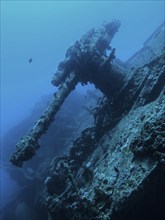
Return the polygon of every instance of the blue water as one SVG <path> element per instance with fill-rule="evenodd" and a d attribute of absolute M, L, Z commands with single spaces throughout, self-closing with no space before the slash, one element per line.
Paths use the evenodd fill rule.
<path fill-rule="evenodd" d="M 110 21 L 113 19 L 117 19 L 121 21 L 122 25 L 119 31 L 112 42 L 112 47 L 116 47 L 116 56 L 124 62 L 132 55 L 142 47 L 144 42 L 152 33 L 164 20 L 164 1 L 1 1 L 1 139 L 10 129 L 28 116 L 36 103 L 42 96 L 50 94 L 56 91 L 56 88 L 51 85 L 51 78 L 56 69 L 58 64 L 64 57 L 67 48 L 84 34 L 88 30 L 101 24 L 105 21 Z M 2 193 L 1 201 L 3 206 L 8 202 L 12 194 L 18 190 L 17 184 L 11 180 L 7 173 L 1 169 L 1 189 Z M 76 88 L 81 92 L 85 92 L 83 87 Z M 1 154 L 1 161 L 5 158 Z M 31 62 L 28 61 L 31 57 Z"/>

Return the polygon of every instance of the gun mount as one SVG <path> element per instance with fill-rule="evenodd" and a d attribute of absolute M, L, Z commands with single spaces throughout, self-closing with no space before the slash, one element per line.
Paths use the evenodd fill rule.
<path fill-rule="evenodd" d="M 110 62 L 115 58 L 115 49 L 111 49 L 110 44 L 115 34 L 118 30 L 120 26 L 120 22 L 115 20 L 114 22 L 104 24 L 98 29 L 93 29 L 83 36 L 80 40 L 75 42 L 66 52 L 65 59 L 61 62 L 59 64 L 57 72 L 53 75 L 52 84 L 59 87 L 52 100 L 48 106 L 43 114 L 35 124 L 27 136 L 23 137 L 20 141 L 16 146 L 17 150 L 13 154 L 10 160 L 14 165 L 22 167 L 24 161 L 31 159 L 35 154 L 36 150 L 40 147 L 38 143 L 39 138 L 45 133 L 54 119 L 55 114 L 58 112 L 65 99 L 80 81 L 83 85 L 89 82 L 94 84 L 98 88 L 107 96 L 112 95 L 118 91 L 122 86 L 124 82 L 125 73 L 121 67 L 115 63 Z M 111 50 L 109 57 L 106 54 L 106 50 Z"/>

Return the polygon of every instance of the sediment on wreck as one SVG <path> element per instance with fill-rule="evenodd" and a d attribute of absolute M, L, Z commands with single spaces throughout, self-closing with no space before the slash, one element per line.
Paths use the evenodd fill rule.
<path fill-rule="evenodd" d="M 139 219 L 134 216 L 138 205 L 140 210 L 145 213 L 145 208 L 154 205 L 154 202 L 149 195 L 153 187 L 155 191 L 153 198 L 157 199 L 158 203 L 165 203 L 165 200 L 159 198 L 161 194 L 155 187 L 161 183 L 161 191 L 165 180 L 162 173 L 165 165 L 165 138 L 164 134 L 165 122 L 164 123 L 165 113 L 164 105 L 165 101 L 164 92 L 164 87 L 161 87 L 161 92 L 153 94 L 153 101 L 147 102 L 148 98 L 153 92 L 153 88 L 159 84 L 159 78 L 164 76 L 164 70 L 165 66 L 162 60 L 164 57 L 163 53 L 159 58 L 146 65 L 150 66 L 150 72 L 140 79 L 139 74 L 146 70 L 145 66 L 138 68 L 125 84 L 121 90 L 121 94 L 119 93 L 111 104 L 105 98 L 96 109 L 95 126 L 87 130 L 74 142 L 69 154 L 66 156 L 65 161 L 70 170 L 72 177 L 77 184 L 75 189 L 69 179 L 68 174 L 66 175 L 65 165 L 59 166 L 58 176 L 51 175 L 52 181 L 65 172 L 66 184 L 63 193 L 55 195 L 48 193 L 46 203 L 54 220 L 57 215 L 59 219 L 68 219 L 61 213 L 66 212 L 70 219 L 90 219 L 94 218 L 103 219 Z M 148 218 L 156 220 L 159 215 L 159 211 L 163 212 L 162 206 L 155 205 L 155 211 L 144 215 L 148 215 Z M 141 200 L 145 194 L 150 199 L 150 203 L 146 197 L 143 204 L 139 206 Z M 143 220 L 143 214 L 135 214 Z M 148 189 L 148 181 L 153 182 Z M 158 71 L 155 77 L 155 67 Z M 49 184 L 46 183 L 47 188 L 49 192 Z M 129 206 L 132 207 L 128 215 Z M 52 171 L 54 174 L 55 170 L 52 166 Z M 151 79 L 149 84 L 146 80 Z M 98 139 L 97 134 L 101 135 Z M 128 104 L 125 99 L 128 99 Z"/>
<path fill-rule="evenodd" d="M 126 220 L 151 219 L 153 220 L 160 219 L 164 212 L 165 199 L 162 195 L 165 180 L 164 176 L 165 158 L 165 138 L 164 134 L 165 124 L 165 111 L 164 107 L 165 99 L 165 54 L 162 49 L 162 52 L 137 68 L 130 68 L 126 78 L 120 90 L 115 93 L 113 97 L 105 97 L 100 100 L 97 107 L 93 111 L 95 122 L 93 127 L 87 129 L 82 133 L 81 137 L 75 140 L 71 149 L 64 161 L 59 158 L 59 163 L 64 165 L 51 166 L 51 181 L 60 178 L 60 174 L 65 175 L 66 181 L 62 193 L 57 193 L 55 196 L 51 193 L 47 194 L 46 203 L 51 215 L 51 219 L 69 219 L 85 219 Z M 66 166 L 68 167 L 76 186 L 70 181 L 68 172 L 66 172 Z M 52 175 L 56 170 L 58 166 L 57 176 Z M 49 178 L 46 187 L 49 192 Z"/>

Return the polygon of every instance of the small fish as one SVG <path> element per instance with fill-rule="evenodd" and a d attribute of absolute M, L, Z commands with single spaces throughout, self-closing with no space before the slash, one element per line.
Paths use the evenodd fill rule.
<path fill-rule="evenodd" d="M 31 63 L 32 62 L 32 58 L 30 58 L 28 62 Z"/>

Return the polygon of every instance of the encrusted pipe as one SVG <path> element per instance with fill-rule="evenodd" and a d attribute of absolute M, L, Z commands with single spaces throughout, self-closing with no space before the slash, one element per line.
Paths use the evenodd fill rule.
<path fill-rule="evenodd" d="M 38 141 L 42 134 L 46 133 L 46 132 L 50 125 L 53 121 L 55 115 L 58 111 L 65 99 L 75 87 L 78 81 L 78 78 L 75 72 L 72 72 L 67 78 L 65 82 L 60 86 L 58 90 L 55 94 L 51 103 L 49 104 L 44 113 L 35 124 L 29 134 L 21 139 L 19 143 L 16 146 L 17 150 L 13 154 L 11 157 L 10 161 L 15 165 L 20 167 L 23 165 L 23 161 L 25 161 L 31 159 L 39 147 Z"/>

